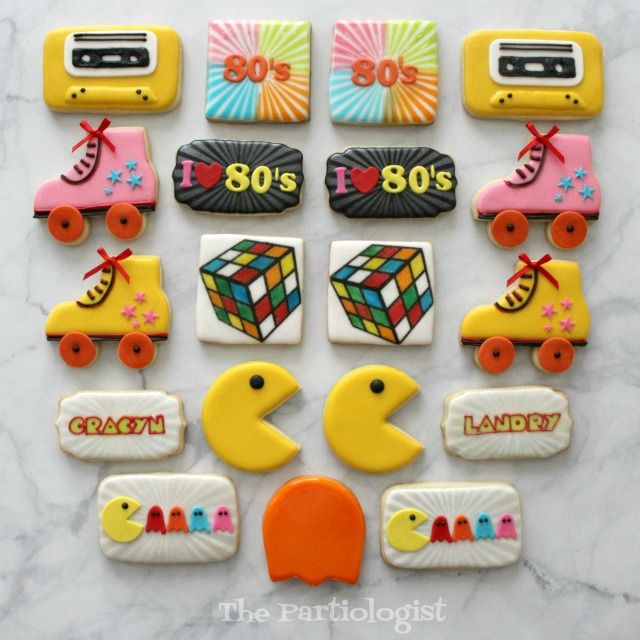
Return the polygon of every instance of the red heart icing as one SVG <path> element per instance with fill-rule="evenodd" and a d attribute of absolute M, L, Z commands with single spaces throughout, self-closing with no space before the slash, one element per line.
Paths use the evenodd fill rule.
<path fill-rule="evenodd" d="M 373 190 L 376 186 L 379 179 L 379 170 L 375 167 L 371 166 L 366 169 L 355 168 L 351 169 L 350 176 L 354 187 L 360 192 L 366 194 Z"/>
<path fill-rule="evenodd" d="M 198 182 L 204 189 L 211 189 L 218 183 L 222 175 L 222 165 L 216 162 L 214 162 L 209 165 L 200 162 L 195 164 L 195 175 Z"/>

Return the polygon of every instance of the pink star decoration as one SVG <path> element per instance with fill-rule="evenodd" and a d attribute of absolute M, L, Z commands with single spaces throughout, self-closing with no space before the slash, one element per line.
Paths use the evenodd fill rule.
<path fill-rule="evenodd" d="M 549 333 L 552 332 L 553 328 L 553 325 L 551 324 L 546 324 L 544 328 L 545 332 Z"/>
<path fill-rule="evenodd" d="M 565 297 L 561 302 L 562 309 L 565 311 L 569 311 L 572 307 L 573 303 L 570 299 Z"/>
<path fill-rule="evenodd" d="M 146 301 L 146 293 L 141 291 L 136 293 L 134 297 L 136 302 L 141 303 L 147 302 Z"/>
<path fill-rule="evenodd" d="M 557 312 L 553 306 L 553 304 L 543 304 L 542 306 L 543 310 L 541 316 L 544 317 L 548 317 L 546 318 L 552 319 L 553 315 L 557 313 Z"/>
<path fill-rule="evenodd" d="M 122 315 L 128 320 L 129 320 L 136 315 L 135 309 L 135 305 L 124 305 L 123 310 L 122 308 L 121 315 Z"/>
<path fill-rule="evenodd" d="M 144 323 L 153 325 L 158 318 L 160 317 L 159 314 L 155 313 L 153 309 L 148 310 L 150 311 L 142 312 L 142 314 L 144 318 Z"/>
<path fill-rule="evenodd" d="M 570 333 L 572 329 L 576 324 L 570 317 L 565 318 L 567 319 L 561 319 L 560 322 L 562 330 L 562 331 L 566 331 Z"/>
<path fill-rule="evenodd" d="M 140 327 L 140 324 L 138 320 L 134 320 L 132 324 L 132 326 L 136 329 Z"/>

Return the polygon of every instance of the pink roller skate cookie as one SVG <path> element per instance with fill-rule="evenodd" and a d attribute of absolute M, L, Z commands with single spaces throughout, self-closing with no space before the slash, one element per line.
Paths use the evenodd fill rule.
<path fill-rule="evenodd" d="M 114 237 L 123 240 L 133 240 L 142 233 L 146 225 L 145 213 L 154 210 L 156 205 L 158 182 L 148 151 L 146 134 L 143 128 L 127 127 L 109 128 L 110 120 L 105 118 L 95 130 L 87 121 L 81 121 L 81 127 L 88 133 L 72 148 L 72 152 L 85 145 L 85 154 L 68 172 L 41 185 L 35 195 L 34 218 L 46 218 L 49 231 L 54 238 L 63 244 L 79 244 L 88 237 L 89 227 L 86 217 L 106 213 L 106 227 Z"/>
<path fill-rule="evenodd" d="M 557 126 L 552 127 L 546 134 L 541 134 L 532 123 L 527 123 L 527 128 L 534 136 L 520 152 L 519 159 L 528 154 L 526 161 L 505 179 L 492 182 L 484 186 L 476 195 L 472 208 L 473 217 L 479 220 L 490 220 L 489 235 L 497 245 L 507 248 L 514 247 L 524 242 L 528 234 L 529 220 L 550 220 L 547 231 L 549 241 L 558 248 L 569 249 L 579 246 L 587 235 L 588 222 L 598 219 L 601 202 L 600 185 L 592 167 L 591 144 L 588 136 L 560 134 Z"/>

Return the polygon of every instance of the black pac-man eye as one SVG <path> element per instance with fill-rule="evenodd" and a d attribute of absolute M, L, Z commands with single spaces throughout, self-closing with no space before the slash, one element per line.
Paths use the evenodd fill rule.
<path fill-rule="evenodd" d="M 411 514 L 409 517 L 411 521 L 415 521 L 416 520 L 416 516 L 415 514 Z"/>
<path fill-rule="evenodd" d="M 129 506 L 127 502 L 123 502 L 125 503 L 122 503 L 122 508 L 123 510 L 127 510 L 129 507 Z"/>
<path fill-rule="evenodd" d="M 383 392 L 385 388 L 385 385 L 383 381 L 379 379 L 373 379 L 370 384 L 370 388 L 373 393 L 378 394 Z"/>
<path fill-rule="evenodd" d="M 254 375 L 250 377 L 249 383 L 251 387 L 252 388 L 256 390 L 262 389 L 264 386 L 265 382 L 264 378 L 260 375 Z"/>

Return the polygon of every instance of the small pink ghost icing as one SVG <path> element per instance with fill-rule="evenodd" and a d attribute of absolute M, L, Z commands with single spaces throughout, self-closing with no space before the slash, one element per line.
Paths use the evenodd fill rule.
<path fill-rule="evenodd" d="M 508 513 L 504 513 L 498 520 L 498 522 L 495 537 L 496 539 L 507 538 L 517 539 L 517 532 L 514 520 L 512 515 Z"/>
<path fill-rule="evenodd" d="M 232 533 L 234 532 L 234 528 L 229 510 L 226 505 L 219 505 L 215 510 L 213 520 L 212 532 L 220 531 L 224 531 Z"/>

